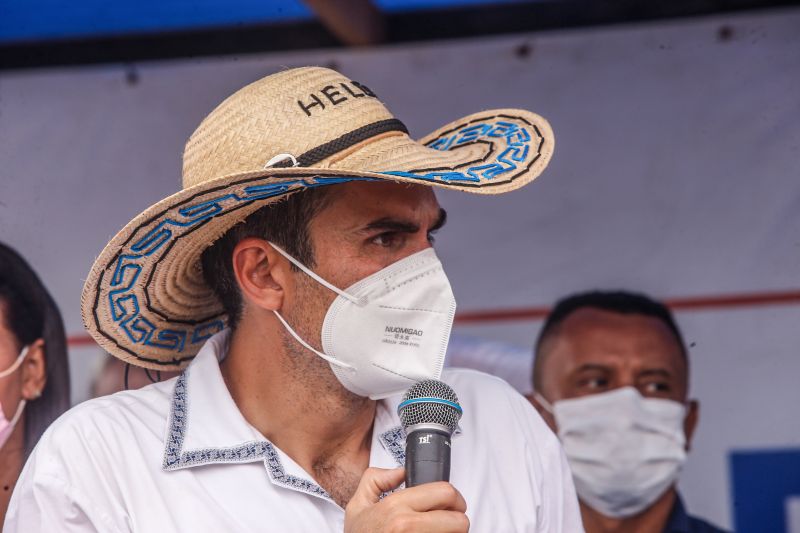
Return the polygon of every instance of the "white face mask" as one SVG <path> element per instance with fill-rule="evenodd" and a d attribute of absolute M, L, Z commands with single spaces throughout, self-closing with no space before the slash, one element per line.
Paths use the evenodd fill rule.
<path fill-rule="evenodd" d="M 24 399 L 20 399 L 15 413 L 10 421 L 6 417 L 0 403 L 0 450 L 3 447 L 13 432 L 13 430 L 21 417 L 26 403 Z M 28 347 L 26 346 L 21 351 L 14 363 L 8 368 L 0 373 L 0 379 L 4 378 L 12 374 L 19 368 L 28 352 Z"/>
<path fill-rule="evenodd" d="M 675 481 L 686 458 L 683 423 L 686 415 L 685 405 L 671 400 L 642 397 L 634 387 L 623 387 L 609 392 L 554 402 L 553 407 L 538 393 L 533 394 L 538 402 L 555 417 L 559 437 L 564 447 L 573 475 L 577 492 L 583 502 L 606 517 L 623 518 L 638 514 L 656 501 Z"/>
<path fill-rule="evenodd" d="M 323 353 L 314 349 L 293 330 L 279 313 L 275 314 L 290 334 L 303 346 L 327 361 L 343 386 L 357 395 L 380 399 L 403 391 L 419 380 L 440 378 L 456 307 L 451 287 L 440 262 L 433 249 L 429 248 L 402 259 L 342 290 L 327 282 L 273 243 L 275 249 L 313 279 L 337 294 L 326 313 L 321 332 Z"/>

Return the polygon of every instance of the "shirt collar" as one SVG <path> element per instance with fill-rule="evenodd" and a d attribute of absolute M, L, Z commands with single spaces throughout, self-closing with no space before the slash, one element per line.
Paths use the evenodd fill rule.
<path fill-rule="evenodd" d="M 691 526 L 690 519 L 686 511 L 681 498 L 680 495 L 676 494 L 676 498 L 665 529 L 665 533 L 689 533 L 691 530 Z"/>
<path fill-rule="evenodd" d="M 249 425 L 239 411 L 224 382 L 219 365 L 227 352 L 229 331 L 225 330 L 209 339 L 186 370 L 177 380 L 172 399 L 172 419 L 168 429 L 167 449 L 178 437 L 183 451 L 211 448 L 221 449 L 237 447 L 245 443 L 263 440 L 259 432 Z"/>
<path fill-rule="evenodd" d="M 225 464 L 264 461 L 272 483 L 329 499 L 327 492 L 312 481 L 306 473 L 246 421 L 233 400 L 223 379 L 219 365 L 227 353 L 230 332 L 226 328 L 209 339 L 186 370 L 177 378 L 171 402 L 171 410 L 165 433 L 165 445 L 162 469 L 169 471 L 195 467 L 212 463 Z M 399 397 L 380 401 L 377 406 L 369 466 L 392 468 L 405 464 L 405 435 L 399 424 L 395 411 Z"/>

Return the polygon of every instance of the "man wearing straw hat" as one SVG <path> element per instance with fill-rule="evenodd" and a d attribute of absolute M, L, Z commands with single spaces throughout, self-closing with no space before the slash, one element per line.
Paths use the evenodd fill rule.
<path fill-rule="evenodd" d="M 502 381 L 474 371 L 441 369 L 455 309 L 452 291 L 430 242 L 445 220 L 432 186 L 485 194 L 510 192 L 540 175 L 553 153 L 553 135 L 546 121 L 534 113 L 510 109 L 481 112 L 450 123 L 417 143 L 367 87 L 324 68 L 301 68 L 272 75 L 243 88 L 219 105 L 194 132 L 184 152 L 183 190 L 146 209 L 113 238 L 95 262 L 84 288 L 81 307 L 88 330 L 106 350 L 130 364 L 154 370 L 184 370 L 178 378 L 81 404 L 52 426 L 27 464 L 11 501 L 5 532 L 83 531 L 455 531 L 582 531 L 571 475 L 558 441 L 529 404 Z M 451 483 L 432 483 L 401 490 L 405 438 L 395 411 L 403 391 L 420 379 L 441 378 L 455 390 L 465 411 L 453 440 Z"/>

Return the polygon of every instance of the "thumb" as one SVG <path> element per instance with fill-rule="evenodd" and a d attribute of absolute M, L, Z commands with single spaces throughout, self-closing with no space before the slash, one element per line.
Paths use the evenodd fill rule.
<path fill-rule="evenodd" d="M 356 492 L 347 505 L 347 510 L 353 513 L 357 514 L 364 508 L 373 505 L 379 501 L 381 494 L 396 488 L 403 482 L 405 472 L 404 468 L 387 469 L 373 468 L 367 468 L 363 474 Z"/>

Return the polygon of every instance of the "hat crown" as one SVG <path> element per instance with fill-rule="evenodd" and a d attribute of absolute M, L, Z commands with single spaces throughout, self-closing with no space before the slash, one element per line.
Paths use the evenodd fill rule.
<path fill-rule="evenodd" d="M 241 89 L 226 99 L 203 120 L 187 142 L 183 158 L 183 187 L 186 188 L 234 174 L 261 171 L 274 156 L 287 153 L 299 159 L 303 154 L 318 153 L 313 151 L 352 132 L 394 118 L 368 87 L 333 70 L 319 67 L 305 67 L 285 71 L 265 77 Z M 322 158 L 316 157 L 313 166 L 325 168 L 325 151 Z"/>

